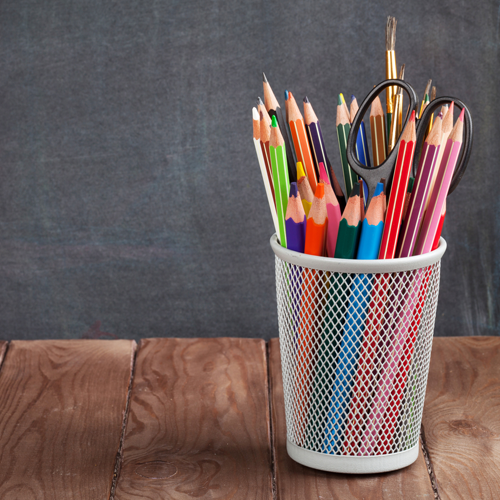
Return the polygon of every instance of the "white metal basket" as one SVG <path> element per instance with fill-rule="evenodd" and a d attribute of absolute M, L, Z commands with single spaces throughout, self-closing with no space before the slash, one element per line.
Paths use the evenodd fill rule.
<path fill-rule="evenodd" d="M 280 345 L 285 403 L 288 455 L 299 463 L 322 470 L 347 473 L 372 473 L 394 470 L 412 464 L 418 456 L 419 436 L 431 351 L 439 288 L 440 260 L 446 249 L 446 242 L 441 238 L 438 249 L 425 255 L 391 260 L 353 260 L 322 258 L 298 253 L 280 247 L 275 234 L 270 241 L 276 256 L 276 282 Z"/>

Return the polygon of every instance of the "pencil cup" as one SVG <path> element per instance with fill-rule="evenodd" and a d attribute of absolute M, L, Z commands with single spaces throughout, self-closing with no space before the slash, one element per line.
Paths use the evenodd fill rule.
<path fill-rule="evenodd" d="M 287 451 L 291 458 L 304 465 L 322 470 L 346 473 L 374 473 L 400 469 L 413 463 L 418 457 L 420 428 L 428 374 L 439 289 L 440 261 L 447 244 L 442 237 L 436 250 L 421 256 L 388 260 L 353 260 L 322 258 L 293 252 L 278 245 L 275 234 L 271 239 L 271 245 L 276 257 L 276 282 L 280 345 L 284 392 L 287 435 Z"/>

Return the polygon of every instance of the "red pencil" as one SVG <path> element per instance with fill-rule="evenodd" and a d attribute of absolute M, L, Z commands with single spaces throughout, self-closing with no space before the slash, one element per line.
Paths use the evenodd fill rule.
<path fill-rule="evenodd" d="M 413 111 L 409 121 L 402 134 L 398 153 L 392 186 L 387 209 L 386 218 L 379 255 L 379 259 L 393 259 L 395 255 L 398 239 L 408 182 L 410 176 L 415 148 L 416 135 L 415 128 L 415 112 Z"/>

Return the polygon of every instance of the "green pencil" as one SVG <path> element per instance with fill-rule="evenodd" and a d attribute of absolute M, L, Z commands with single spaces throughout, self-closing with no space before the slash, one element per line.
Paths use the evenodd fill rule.
<path fill-rule="evenodd" d="M 343 174 L 346 192 L 346 197 L 349 197 L 354 184 L 357 180 L 357 176 L 351 169 L 348 163 L 346 154 L 347 146 L 347 141 L 350 130 L 350 123 L 346 105 L 341 93 L 338 98 L 336 126 L 342 167 Z"/>
<path fill-rule="evenodd" d="M 361 215 L 360 204 L 360 186 L 357 181 L 353 187 L 347 204 L 340 222 L 334 258 L 351 259 L 356 258 L 357 249 L 360 233 L 361 224 L 360 219 Z"/>
<path fill-rule="evenodd" d="M 283 137 L 277 123 L 276 116 L 273 116 L 269 144 L 274 188 L 275 190 L 276 207 L 280 234 L 279 235 L 280 244 L 285 248 L 287 247 L 285 221 L 285 217 L 287 208 L 290 186 L 285 146 Z"/>

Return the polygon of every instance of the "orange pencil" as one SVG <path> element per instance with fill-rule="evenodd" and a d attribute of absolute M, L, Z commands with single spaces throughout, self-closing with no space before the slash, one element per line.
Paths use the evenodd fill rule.
<path fill-rule="evenodd" d="M 272 174 L 272 169 L 270 155 L 269 144 L 271 129 L 271 119 L 261 99 L 258 97 L 258 109 L 260 116 L 260 143 L 268 177 L 272 194 L 274 205 L 276 210 L 275 193 Z"/>
<path fill-rule="evenodd" d="M 303 445 L 308 413 L 310 402 L 310 390 L 312 382 L 314 367 L 311 353 L 315 348 L 314 341 L 319 338 L 319 331 L 322 319 L 317 317 L 316 306 L 320 288 L 322 286 L 321 273 L 313 269 L 304 269 L 302 277 L 302 291 L 297 344 L 296 365 L 296 374 L 294 408 L 296 419 L 296 434 L 299 444 Z M 321 181 L 317 186 L 314 199 L 307 220 L 304 254 L 325 256 L 326 234 L 328 221 L 324 185 Z"/>

